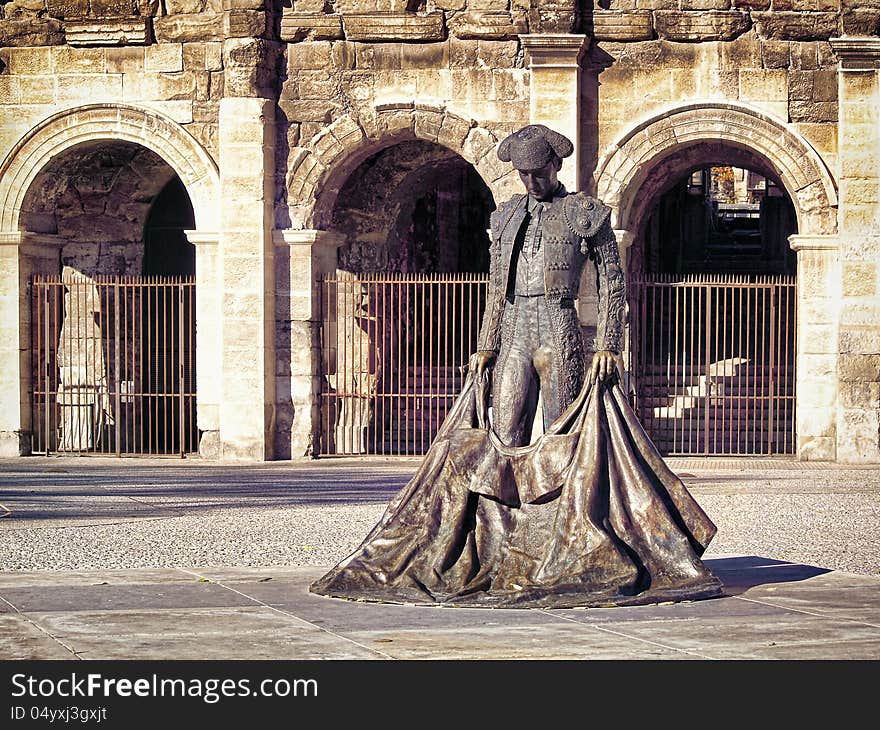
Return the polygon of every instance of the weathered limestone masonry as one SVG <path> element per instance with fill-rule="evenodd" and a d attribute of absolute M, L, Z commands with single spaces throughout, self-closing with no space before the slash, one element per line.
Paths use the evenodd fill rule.
<path fill-rule="evenodd" d="M 840 102 L 840 230 L 839 253 L 842 272 L 837 363 L 839 378 L 838 433 L 837 458 L 849 462 L 880 462 L 880 159 L 880 38 L 843 38 L 831 41 L 840 60 L 839 88 Z"/>
<path fill-rule="evenodd" d="M 381 234 L 395 223 L 371 227 L 365 237 L 342 223 L 357 216 L 339 196 L 363 163 L 379 158 L 397 175 L 388 199 L 399 202 L 413 178 L 402 173 L 421 149 L 427 165 L 450 165 L 450 152 L 473 167 L 498 202 L 519 188 L 517 176 L 493 154 L 502 136 L 531 121 L 555 126 L 576 141 L 576 154 L 563 168 L 564 183 L 594 191 L 613 206 L 613 222 L 631 271 L 640 271 L 644 221 L 668 186 L 699 166 L 730 163 L 758 171 L 784 186 L 797 212 L 798 234 L 790 240 L 798 255 L 798 457 L 880 462 L 880 164 L 878 62 L 880 0 L 379 0 L 15 0 L 0 2 L 0 453 L 26 453 L 29 436 L 30 343 L 25 284 L 32 272 L 60 273 L 61 260 L 87 274 L 140 273 L 143 223 L 157 192 L 175 172 L 187 188 L 197 225 L 187 234 L 196 247 L 198 420 L 203 454 L 238 459 L 296 458 L 313 453 L 319 428 L 317 405 L 322 363 L 317 279 L 343 261 L 380 262 Z M 586 327 L 591 322 L 589 280 L 580 310 Z"/>

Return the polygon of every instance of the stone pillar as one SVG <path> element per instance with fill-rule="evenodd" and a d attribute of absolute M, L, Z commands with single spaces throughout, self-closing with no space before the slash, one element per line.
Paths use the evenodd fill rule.
<path fill-rule="evenodd" d="M 219 432 L 219 457 L 231 459 L 263 460 L 272 458 L 275 374 L 274 270 L 272 233 L 274 213 L 274 102 L 260 98 L 227 97 L 220 101 L 219 130 L 219 150 L 221 197 L 219 271 L 220 301 L 218 311 L 222 322 L 219 361 L 214 367 L 220 369 Z"/>
<path fill-rule="evenodd" d="M 799 460 L 835 460 L 837 453 L 837 369 L 838 349 L 837 336 L 839 317 L 840 269 L 837 236 L 820 236 L 794 235 L 789 238 L 790 245 L 797 253 L 797 341 L 796 364 L 796 453 Z"/>
<path fill-rule="evenodd" d="M 581 178 L 580 162 L 581 112 L 581 63 L 590 43 L 590 36 L 565 34 L 533 34 L 519 36 L 525 49 L 531 77 L 530 100 L 530 123 L 546 125 L 567 136 L 574 143 L 574 154 L 565 161 L 558 177 L 569 190 L 581 190 L 586 181 Z"/>
<path fill-rule="evenodd" d="M 347 240 L 344 235 L 326 231 L 285 229 L 274 231 L 276 272 L 277 365 L 276 376 L 276 416 L 275 433 L 277 458 L 296 458 L 315 455 L 321 428 L 319 399 L 322 372 L 321 327 L 321 276 L 336 271 L 338 248 Z"/>
<path fill-rule="evenodd" d="M 196 247 L 196 386 L 197 426 L 200 433 L 199 454 L 207 458 L 218 458 L 220 454 L 220 421 L 221 371 L 218 365 L 221 361 L 221 347 L 222 325 L 221 309 L 222 301 L 220 286 L 219 233 L 194 230 L 185 232 L 190 243 Z"/>
<path fill-rule="evenodd" d="M 29 281 L 33 274 L 58 274 L 60 270 L 60 251 L 64 242 L 56 236 L 23 232 L 0 233 L 0 457 L 24 455 L 30 453 L 31 439 L 31 406 L 29 398 L 32 371 Z"/>
<path fill-rule="evenodd" d="M 880 159 L 880 37 L 832 39 L 832 46 L 840 61 L 838 78 L 839 106 L 839 218 L 841 281 L 838 370 L 839 390 L 837 433 L 837 457 L 840 462 L 880 463 Z"/>

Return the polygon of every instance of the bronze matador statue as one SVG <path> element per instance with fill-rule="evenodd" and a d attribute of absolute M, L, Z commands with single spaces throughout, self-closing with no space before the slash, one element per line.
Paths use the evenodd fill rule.
<path fill-rule="evenodd" d="M 479 350 L 471 357 L 471 367 L 479 377 L 494 364 L 493 392 L 505 395 L 494 399 L 494 431 L 507 446 L 521 446 L 529 443 L 540 388 L 545 428 L 554 421 L 577 396 L 585 380 L 585 349 L 575 306 L 583 265 L 591 258 L 597 273 L 599 312 L 595 351 L 590 376 L 605 379 L 616 371 L 615 358 L 621 351 L 625 306 L 625 283 L 616 240 L 609 219 L 610 209 L 600 201 L 583 193 L 570 194 L 556 177 L 563 161 L 574 149 L 568 138 L 542 125 L 528 125 L 503 140 L 497 154 L 502 161 L 510 161 L 517 170 L 528 193 L 515 195 L 491 215 L 490 280 L 488 298 L 478 342 Z"/>
<path fill-rule="evenodd" d="M 615 377 L 622 336 L 625 301 L 624 281 L 607 206 L 584 194 L 569 194 L 556 180 L 562 159 L 572 153 L 571 141 L 545 127 L 531 124 L 508 137 L 498 147 L 499 158 L 514 163 L 528 192 L 503 203 L 492 216 L 490 287 L 480 338 L 461 391 L 412 479 L 401 489 L 357 549 L 311 586 L 314 593 L 362 600 L 460 606 L 558 608 L 640 604 L 720 596 L 722 584 L 699 559 L 717 529 L 681 481 L 665 463 L 637 419 Z M 587 379 L 581 333 L 574 305 L 582 269 L 589 257 L 597 269 L 599 297 L 599 318 L 596 349 Z M 534 444 L 528 444 L 539 391 L 543 400 L 545 431 Z M 488 368 L 495 369 L 492 385 L 494 424 L 489 424 L 487 394 Z"/>

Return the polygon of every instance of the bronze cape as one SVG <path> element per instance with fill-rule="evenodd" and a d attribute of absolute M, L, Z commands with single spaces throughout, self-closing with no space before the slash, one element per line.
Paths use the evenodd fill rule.
<path fill-rule="evenodd" d="M 534 445 L 506 448 L 486 425 L 488 385 L 470 375 L 413 479 L 394 497 L 382 518 L 353 553 L 311 586 L 312 593 L 370 601 L 481 607 L 591 607 L 699 599 L 721 595 L 721 585 L 699 559 L 717 529 L 673 472 L 667 467 L 630 408 L 619 385 L 585 384 L 575 400 Z"/>

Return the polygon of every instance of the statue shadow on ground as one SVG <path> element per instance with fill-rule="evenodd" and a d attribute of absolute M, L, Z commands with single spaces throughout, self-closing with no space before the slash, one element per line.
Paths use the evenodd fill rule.
<path fill-rule="evenodd" d="M 709 558 L 703 560 L 711 572 L 721 580 L 725 596 L 739 595 L 754 587 L 777 583 L 789 583 L 801 581 L 832 572 L 828 569 L 810 565 L 789 562 L 757 556 L 739 556 L 713 559 Z"/>

